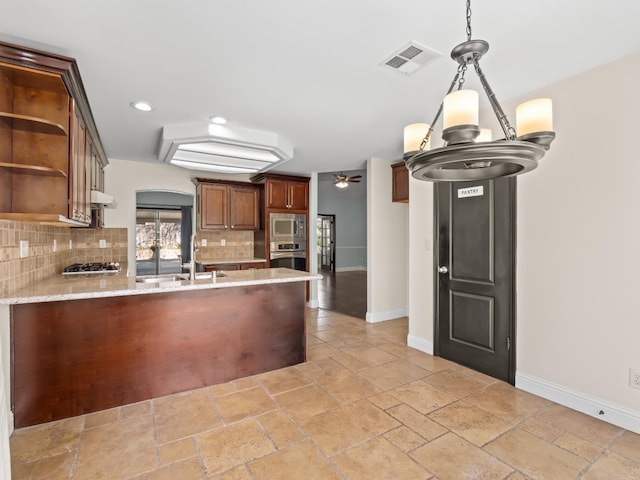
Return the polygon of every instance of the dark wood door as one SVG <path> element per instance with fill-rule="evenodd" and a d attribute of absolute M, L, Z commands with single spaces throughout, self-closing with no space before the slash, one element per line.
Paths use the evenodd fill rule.
<path fill-rule="evenodd" d="M 283 180 L 267 179 L 266 184 L 266 208 L 283 209 L 288 208 L 288 182 Z"/>
<path fill-rule="evenodd" d="M 435 351 L 438 355 L 513 384 L 515 380 L 515 253 L 516 179 L 509 178 L 471 182 L 437 183 L 435 188 L 436 222 L 438 233 L 436 256 L 437 268 L 436 344 Z"/>
<path fill-rule="evenodd" d="M 289 204 L 288 208 L 292 210 L 303 211 L 307 212 L 308 208 L 308 182 L 289 182 Z"/>

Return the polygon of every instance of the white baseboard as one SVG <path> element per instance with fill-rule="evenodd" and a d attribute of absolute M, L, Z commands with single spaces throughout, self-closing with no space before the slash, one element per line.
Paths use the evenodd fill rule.
<path fill-rule="evenodd" d="M 336 273 L 340 272 L 355 271 L 366 271 L 368 267 L 364 266 L 353 266 L 351 267 L 336 267 L 335 270 Z"/>
<path fill-rule="evenodd" d="M 407 344 L 408 346 L 416 349 L 428 354 L 433 355 L 433 342 L 410 334 L 407 337 Z"/>
<path fill-rule="evenodd" d="M 566 387 L 525 373 L 516 373 L 516 387 L 520 389 L 547 399 L 575 410 L 636 433 L 640 434 L 640 411 L 634 411 L 628 408 Z"/>
<path fill-rule="evenodd" d="M 315 300 L 309 300 L 307 303 L 308 308 L 313 309 L 318 309 L 319 307 L 319 303 L 318 299 L 313 299 Z"/>
<path fill-rule="evenodd" d="M 409 315 L 406 309 L 399 309 L 390 311 L 373 313 L 367 312 L 366 315 L 366 321 L 369 323 L 375 323 L 395 319 Z"/>

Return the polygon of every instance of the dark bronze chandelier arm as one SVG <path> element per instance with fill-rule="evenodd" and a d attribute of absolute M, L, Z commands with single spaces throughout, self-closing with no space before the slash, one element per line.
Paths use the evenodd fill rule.
<path fill-rule="evenodd" d="M 474 66 L 483 88 L 488 98 L 492 108 L 499 122 L 507 140 L 515 140 L 516 134 L 501 106 L 500 105 L 485 76 L 479 65 L 478 61 L 474 61 Z"/>

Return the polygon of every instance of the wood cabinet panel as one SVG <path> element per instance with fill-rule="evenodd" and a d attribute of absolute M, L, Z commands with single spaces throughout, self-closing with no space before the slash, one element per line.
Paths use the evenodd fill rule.
<path fill-rule="evenodd" d="M 305 362 L 304 281 L 281 284 L 226 288 L 16 305 L 12 306 L 11 332 L 13 363 L 12 388 L 16 428 L 57 420 L 224 382 Z"/>
<path fill-rule="evenodd" d="M 394 202 L 409 203 L 409 172 L 404 162 L 404 161 L 395 164 L 391 166 L 392 170 L 392 201 Z"/>
<path fill-rule="evenodd" d="M 304 180 L 298 181 L 289 179 L 283 180 L 274 178 L 266 177 L 265 183 L 266 195 L 266 209 L 284 210 L 305 213 L 308 211 L 308 180 Z"/>
<path fill-rule="evenodd" d="M 90 204 L 90 156 L 93 152 L 99 157 L 102 167 L 108 163 L 98 136 L 74 59 L 23 47 L 0 42 L 0 137 L 3 147 L 0 162 L 0 218 L 12 218 L 29 221 L 79 225 L 88 225 L 91 217 Z"/>
<path fill-rule="evenodd" d="M 259 187 L 248 184 L 242 185 L 237 182 L 227 182 L 196 178 L 197 192 L 197 205 L 198 225 L 200 230 L 260 230 L 260 196 Z"/>

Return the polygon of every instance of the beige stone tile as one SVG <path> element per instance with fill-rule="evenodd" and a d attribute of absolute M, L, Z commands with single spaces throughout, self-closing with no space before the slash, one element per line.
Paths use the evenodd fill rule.
<path fill-rule="evenodd" d="M 604 448 L 582 439 L 570 433 L 566 432 L 555 440 L 554 444 L 591 462 L 595 460 L 604 452 Z"/>
<path fill-rule="evenodd" d="M 331 456 L 342 450 L 384 433 L 399 426 L 398 422 L 366 400 L 360 401 L 317 415 L 301 422 L 300 426 L 322 450 L 326 454 Z"/>
<path fill-rule="evenodd" d="M 397 360 L 398 357 L 376 347 L 370 347 L 362 348 L 350 346 L 348 347 L 343 347 L 341 350 L 345 353 L 363 362 L 370 366 L 374 366 L 379 365 Z"/>
<path fill-rule="evenodd" d="M 311 334 L 310 334 L 306 336 L 306 344 L 307 346 L 316 345 L 323 343 L 324 343 L 324 341 L 317 337 Z"/>
<path fill-rule="evenodd" d="M 83 432 L 74 478 L 76 480 L 103 478 L 125 478 L 143 473 L 156 468 L 156 453 L 154 435 L 153 420 L 150 414 L 90 429 Z"/>
<path fill-rule="evenodd" d="M 151 413 L 151 401 L 146 401 L 137 403 L 124 406 L 120 408 L 120 419 L 122 420 L 144 415 Z"/>
<path fill-rule="evenodd" d="M 252 476 L 249 472 L 246 466 L 242 465 L 226 471 L 220 474 L 212 476 L 208 478 L 219 480 L 254 480 Z"/>
<path fill-rule="evenodd" d="M 71 470 L 76 453 L 70 452 L 49 457 L 29 463 L 18 464 L 12 466 L 12 480 L 67 480 L 70 478 Z"/>
<path fill-rule="evenodd" d="M 314 385 L 304 387 L 281 394 L 275 397 L 277 401 L 292 417 L 298 421 L 329 410 L 338 406 L 338 402 Z"/>
<path fill-rule="evenodd" d="M 214 401 L 225 423 L 231 423 L 245 418 L 254 416 L 278 409 L 278 406 L 274 401 L 265 391 L 262 387 L 256 387 L 219 397 L 215 397 Z"/>
<path fill-rule="evenodd" d="M 77 448 L 84 422 L 83 416 L 70 419 L 49 423 L 42 425 L 15 430 L 10 438 L 10 445 L 12 464 L 32 462 L 40 459 L 73 451 Z"/>
<path fill-rule="evenodd" d="M 209 387 L 209 390 L 214 397 L 219 396 L 226 395 L 230 393 L 233 393 L 237 391 L 236 385 L 232 382 L 228 382 Z"/>
<path fill-rule="evenodd" d="M 336 356 L 341 355 L 342 351 L 332 346 L 325 343 L 326 344 L 313 345 L 307 348 L 306 357 L 307 361 L 313 361 Z"/>
<path fill-rule="evenodd" d="M 428 415 L 433 420 L 448 428 L 462 437 L 476 445 L 481 446 L 494 439 L 511 428 L 510 424 L 487 412 L 462 401 L 458 401 Z"/>
<path fill-rule="evenodd" d="M 400 386 L 388 392 L 399 400 L 424 414 L 434 411 L 457 400 L 456 396 L 434 387 L 420 380 L 408 384 Z"/>
<path fill-rule="evenodd" d="M 248 463 L 255 480 L 297 480 L 301 479 L 310 480 L 323 480 L 340 479 L 341 477 L 330 463 L 311 442 L 304 442 L 297 445 L 276 452 Z"/>
<path fill-rule="evenodd" d="M 293 367 L 282 369 L 270 372 L 259 376 L 259 378 L 263 385 L 270 394 L 273 395 L 311 384 L 311 381 L 297 369 Z"/>
<path fill-rule="evenodd" d="M 542 408 L 552 404 L 547 400 L 542 398 L 517 389 L 510 385 L 503 382 L 497 382 L 484 389 L 465 398 L 465 401 L 485 410 L 502 419 L 513 424 L 521 421 L 530 416 Z"/>
<path fill-rule="evenodd" d="M 274 412 L 263 415 L 257 418 L 266 431 L 278 448 L 282 448 L 298 442 L 305 438 L 305 435 L 297 426 L 283 411 L 279 410 Z"/>
<path fill-rule="evenodd" d="M 448 434 L 436 439 L 412 452 L 410 456 L 430 471 L 436 475 L 439 480 L 494 480 L 503 479 L 513 472 L 513 469 L 467 441 L 449 432 Z"/>
<path fill-rule="evenodd" d="M 455 368 L 456 364 L 442 358 L 433 356 L 423 352 L 419 352 L 414 355 L 410 355 L 407 357 L 407 361 L 412 363 L 433 373 L 439 372 L 451 368 Z"/>
<path fill-rule="evenodd" d="M 613 452 L 628 458 L 640 464 L 640 435 L 626 430 L 620 437 L 616 439 L 610 449 Z"/>
<path fill-rule="evenodd" d="M 417 380 L 429 374 L 429 372 L 411 363 L 404 359 L 381 365 L 357 372 L 363 377 L 383 390 L 388 390 L 407 383 Z"/>
<path fill-rule="evenodd" d="M 198 455 L 197 454 L 194 438 L 190 437 L 158 446 L 158 455 L 161 467 L 172 463 Z"/>
<path fill-rule="evenodd" d="M 332 462 L 351 480 L 368 480 L 376 478 L 399 479 L 429 479 L 433 476 L 426 471 L 405 454 L 386 439 L 378 437 L 334 457 Z"/>
<path fill-rule="evenodd" d="M 425 444 L 426 440 L 409 428 L 403 425 L 403 426 L 397 428 L 384 434 L 383 436 L 397 447 L 404 452 L 408 452 L 417 448 Z"/>
<path fill-rule="evenodd" d="M 135 478 L 135 480 L 199 480 L 205 478 L 205 473 L 197 457 L 194 457 L 164 466 L 152 472 L 144 474 Z"/>
<path fill-rule="evenodd" d="M 483 383 L 487 386 L 498 382 L 500 381 L 495 378 L 490 376 L 462 365 L 457 365 L 452 369 L 459 372 Z"/>
<path fill-rule="evenodd" d="M 256 377 L 252 376 L 253 377 L 248 377 L 235 380 L 232 382 L 235 387 L 237 391 L 239 391 L 256 387 L 261 385 Z"/>
<path fill-rule="evenodd" d="M 369 396 L 368 400 L 375 405 L 383 410 L 386 410 L 402 403 L 399 399 L 387 392 L 384 392 L 370 397 Z"/>
<path fill-rule="evenodd" d="M 120 408 L 114 408 L 107 410 L 101 411 L 89 414 L 86 415 L 84 428 L 87 429 L 103 425 L 110 423 L 117 422 L 119 418 Z"/>
<path fill-rule="evenodd" d="M 528 480 L 521 472 L 515 471 L 513 473 L 506 478 L 506 480 Z"/>
<path fill-rule="evenodd" d="M 554 442 L 564 431 L 556 427 L 535 417 L 531 417 L 520 424 L 520 428 L 540 438 L 549 442 Z"/>
<path fill-rule="evenodd" d="M 208 474 L 219 473 L 275 451 L 274 446 L 258 422 L 254 419 L 249 419 L 230 425 L 197 435 L 196 439 L 202 460 Z"/>
<path fill-rule="evenodd" d="M 607 446 L 618 435 L 624 430 L 621 428 L 560 405 L 555 404 L 536 415 L 538 418 L 566 431 L 570 432 L 579 437 L 602 446 Z"/>
<path fill-rule="evenodd" d="M 526 475 L 535 478 L 562 479 L 574 479 L 588 464 L 585 460 L 575 455 L 519 429 L 513 429 L 484 447 L 484 450 L 492 454 L 504 462 L 514 467 Z"/>
<path fill-rule="evenodd" d="M 380 389 L 358 375 L 343 367 L 327 370 L 323 370 L 314 374 L 316 384 L 341 403 L 347 403 L 355 401 L 365 397 L 379 393 Z"/>
<path fill-rule="evenodd" d="M 419 412 L 404 404 L 400 404 L 387 410 L 388 413 L 409 428 L 427 440 L 431 440 L 448 432 L 446 428 L 423 415 Z"/>
<path fill-rule="evenodd" d="M 159 444 L 163 444 L 220 426 L 222 423 L 205 388 L 187 392 L 164 397 L 153 400 L 153 407 L 157 440 Z"/>
<path fill-rule="evenodd" d="M 640 480 L 640 464 L 632 461 L 624 457 L 611 453 L 607 453 L 595 462 L 581 478 L 583 480 Z"/>
<path fill-rule="evenodd" d="M 369 365 L 347 354 L 344 354 L 333 357 L 333 361 L 334 360 L 351 371 L 355 372 L 369 367 Z"/>
<path fill-rule="evenodd" d="M 377 348 L 387 352 L 398 357 L 403 357 L 420 353 L 419 351 L 408 346 L 404 344 L 396 343 L 386 343 L 377 345 Z"/>
<path fill-rule="evenodd" d="M 424 378 L 425 382 L 430 384 L 437 388 L 448 392 L 459 397 L 464 397 L 481 389 L 486 387 L 486 383 L 477 379 L 464 374 L 459 370 L 448 369 L 434 374 Z"/>

